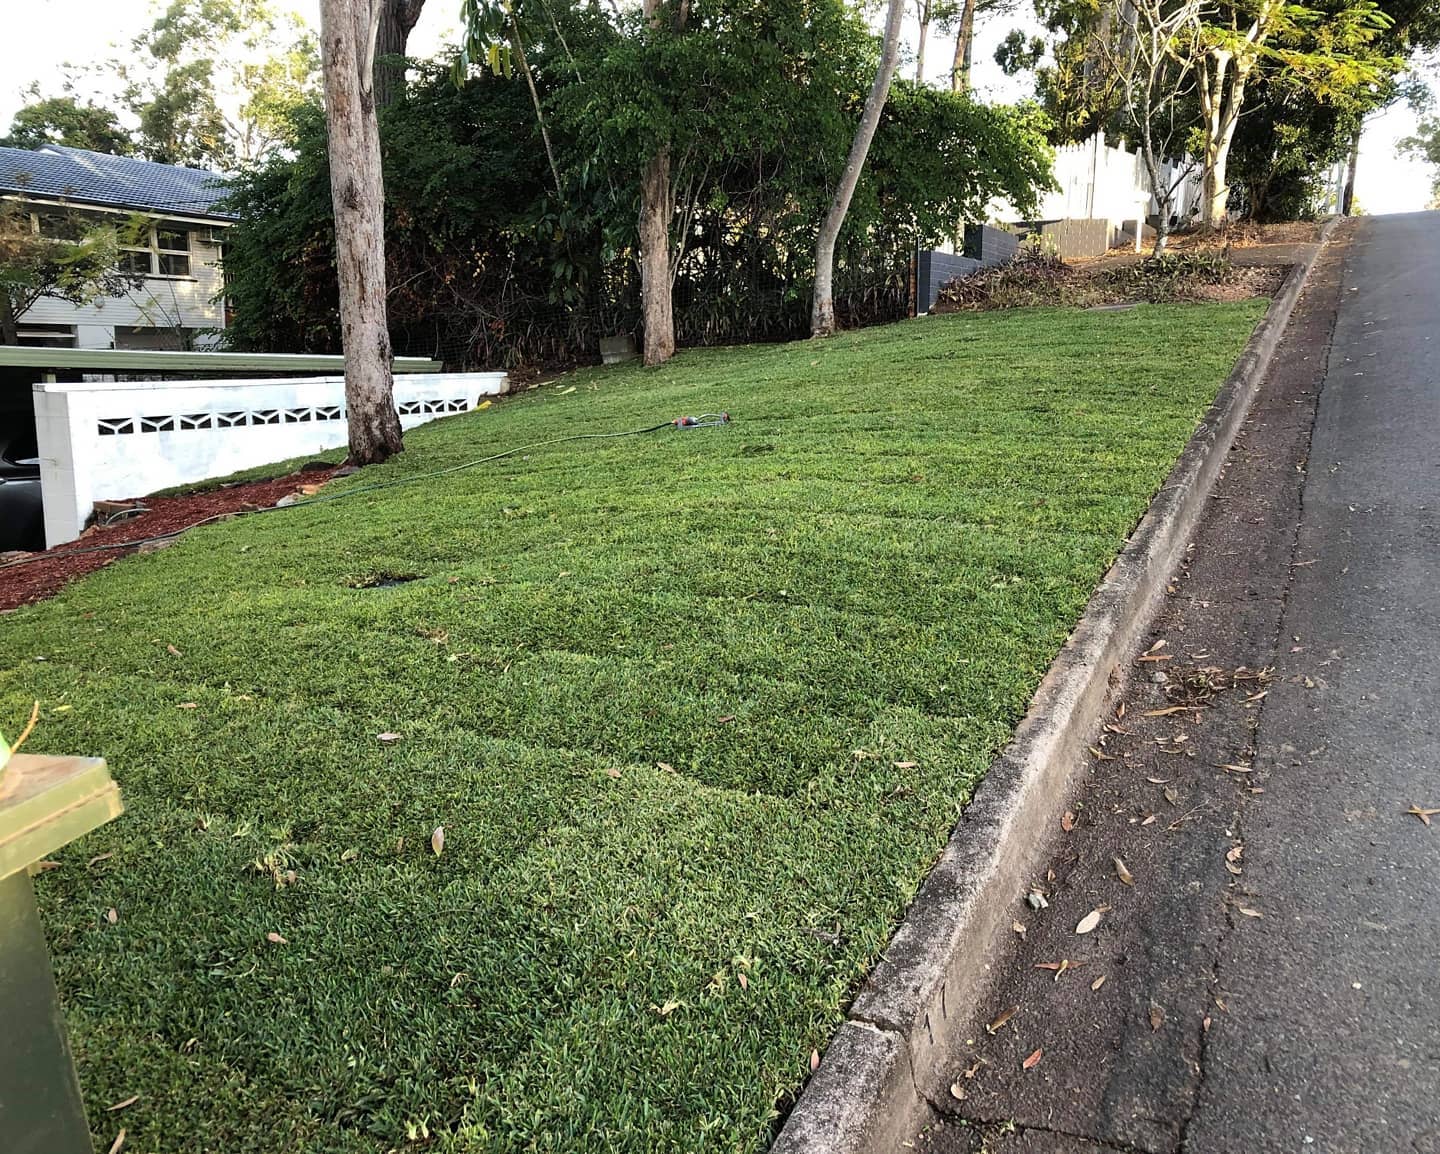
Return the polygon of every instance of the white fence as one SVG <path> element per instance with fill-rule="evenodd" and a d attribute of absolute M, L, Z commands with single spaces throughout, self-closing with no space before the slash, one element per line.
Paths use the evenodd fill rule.
<path fill-rule="evenodd" d="M 33 389 L 47 547 L 78 538 L 97 500 L 130 498 L 344 445 L 347 440 L 343 376 L 309 378 L 174 382 L 39 383 Z M 481 397 L 506 391 L 505 373 L 397 374 L 393 394 L 404 429 L 444 416 L 473 410 Z"/>
<path fill-rule="evenodd" d="M 1048 193 L 1041 200 L 1038 220 L 1107 220 L 1113 236 L 1123 226 L 1159 212 L 1150 183 L 1140 152 L 1107 145 L 1103 131 L 1081 143 L 1056 148 L 1053 174 L 1059 189 Z M 1175 211 L 1184 223 L 1201 197 L 1198 167 L 1186 162 L 1166 161 L 1163 178 L 1172 184 L 1188 169 L 1176 194 Z M 991 206 L 995 219 L 1012 222 L 1021 219 L 1009 205 L 1001 204 Z"/>

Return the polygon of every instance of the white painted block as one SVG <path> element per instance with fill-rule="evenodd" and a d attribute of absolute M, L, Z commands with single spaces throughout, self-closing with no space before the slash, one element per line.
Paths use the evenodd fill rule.
<path fill-rule="evenodd" d="M 342 447 L 347 441 L 343 376 L 303 378 L 188 382 L 123 382 L 43 383 L 34 385 L 37 436 L 41 466 L 47 546 L 77 538 L 97 500 L 133 498 L 271 463 Z M 403 428 L 409 429 L 438 417 L 474 410 L 481 397 L 502 394 L 508 385 L 505 373 L 397 374 L 393 394 Z"/>

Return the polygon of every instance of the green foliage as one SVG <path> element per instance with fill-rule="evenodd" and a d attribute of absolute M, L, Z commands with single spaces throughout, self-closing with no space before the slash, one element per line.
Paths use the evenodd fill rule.
<path fill-rule="evenodd" d="M 73 95 L 44 98 L 33 87 L 29 94 L 32 99 L 15 114 L 8 135 L 0 139 L 0 146 L 34 149 L 46 144 L 57 144 L 115 155 L 128 155 L 134 151 L 134 141 L 109 109 L 83 102 Z"/>
<path fill-rule="evenodd" d="M 1435 200 L 1440 201 L 1440 119 L 1433 116 L 1422 117 L 1415 134 L 1400 141 L 1398 147 L 1402 153 L 1423 161 L 1436 169 L 1433 190 Z"/>
<path fill-rule="evenodd" d="M 69 231 L 75 239 L 61 239 L 33 231 L 30 206 L 12 200 L 0 201 L 0 342 L 14 343 L 13 324 L 42 296 L 57 297 L 79 306 L 107 297 L 118 297 L 143 283 L 143 275 L 122 271 L 118 264 L 120 244 L 139 224 L 133 221 L 119 226 L 99 226 L 76 217 Z"/>
<path fill-rule="evenodd" d="M 752 4 L 720 0 L 693 6 L 685 33 L 642 28 L 632 15 L 614 21 L 589 5 L 516 10 L 560 169 L 561 192 L 552 187 L 525 81 L 482 69 L 457 89 L 445 64 L 423 65 L 419 79 L 380 119 L 386 166 L 390 315 L 395 347 L 469 364 L 553 363 L 593 356 L 599 337 L 632 330 L 638 323 L 636 232 L 641 164 L 659 146 L 669 147 L 676 208 L 672 230 L 678 337 L 690 345 L 789 338 L 807 331 L 815 234 L 840 172 L 874 68 L 875 40 L 863 20 L 840 0 Z M 838 252 L 840 309 L 851 323 L 904 313 L 904 272 L 916 243 L 927 245 L 952 231 L 956 219 L 981 216 L 993 195 L 1028 205 L 1049 176 L 1043 126 L 1031 110 L 984 107 L 958 95 L 896 83 Z M 227 234 L 227 286 L 237 314 L 231 337 L 242 348 L 331 349 L 337 340 L 323 124 L 303 117 L 296 121 L 295 151 L 243 177 L 234 202 L 243 220 Z"/>
<path fill-rule="evenodd" d="M 62 851 L 36 886 L 99 1150 L 114 1139 L 112 1103 L 140 1095 L 124 1114 L 130 1149 L 165 1154 L 194 1148 L 274 1154 L 423 1151 L 759 1152 L 946 839 L 962 806 L 1215 393 L 1262 308 L 1160 306 L 1120 315 L 1048 311 L 926 320 L 779 347 L 684 351 L 665 368 L 588 371 L 480 412 L 411 431 L 404 455 L 334 488 L 420 474 L 556 436 L 636 428 L 680 414 L 729 409 L 732 428 L 555 446 L 447 477 L 201 529 L 162 553 L 121 560 L 45 604 L 0 617 L 0 718 L 17 718 L 43 700 L 36 751 L 104 754 L 126 795 L 126 815 Z M 364 587 L 382 573 L 420 576 L 394 588 Z"/>
<path fill-rule="evenodd" d="M 66 96 L 45 98 L 32 86 L 31 101 L 17 114 L 10 138 L 18 147 L 34 147 L 48 140 L 115 154 L 135 154 L 157 162 L 226 169 L 256 161 L 288 145 L 288 130 L 302 107 L 318 105 L 319 56 L 317 42 L 297 15 L 282 13 L 267 0 L 172 0 L 112 59 L 65 75 Z M 105 91 L 120 83 L 120 103 L 137 126 L 133 132 L 119 125 L 114 114 L 73 95 L 94 76 Z"/>

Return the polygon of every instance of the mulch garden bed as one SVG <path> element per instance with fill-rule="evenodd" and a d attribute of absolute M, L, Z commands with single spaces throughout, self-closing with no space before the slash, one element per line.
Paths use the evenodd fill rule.
<path fill-rule="evenodd" d="M 302 487 L 317 485 L 329 480 L 337 467 L 305 470 L 277 478 L 237 484 L 185 494 L 140 499 L 146 511 L 104 527 L 92 526 L 78 539 L 39 553 L 19 555 L 18 561 L 0 565 L 0 613 L 53 596 L 66 584 L 136 551 L 138 546 L 84 552 L 99 546 L 144 540 L 190 527 L 211 518 L 271 505 Z"/>

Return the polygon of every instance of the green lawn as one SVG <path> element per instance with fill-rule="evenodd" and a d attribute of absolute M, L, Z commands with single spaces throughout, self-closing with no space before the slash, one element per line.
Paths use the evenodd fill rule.
<path fill-rule="evenodd" d="M 547 436 L 633 428 L 687 413 L 728 408 L 733 427 L 558 446 L 442 478 L 203 529 L 163 553 L 123 560 L 47 603 L 0 619 L 0 713 L 12 731 L 37 696 L 45 712 L 30 750 L 106 755 L 125 792 L 127 815 L 69 849 L 38 884 L 91 1117 L 103 1150 L 124 1124 L 128 1151 L 612 1150 L 760 1149 L 944 841 L 957 814 L 1240 350 L 1264 302 L 1093 313 L 1048 310 L 924 319 L 811 344 L 686 352 L 663 370 L 590 370 L 486 410 L 410 433 L 404 456 L 337 487 L 432 470 Z M 355 588 L 383 574 L 418 577 L 395 587 Z"/>

